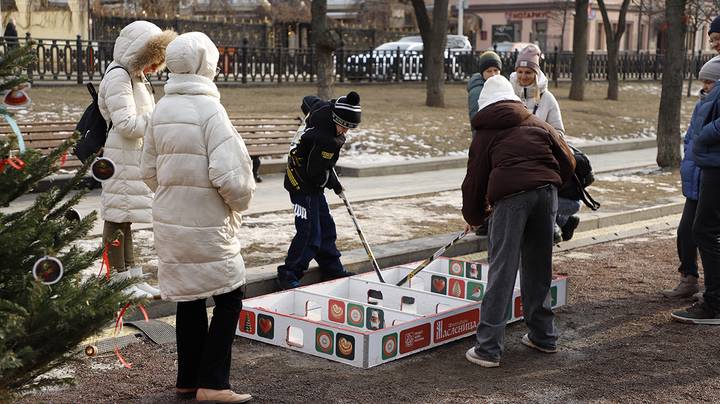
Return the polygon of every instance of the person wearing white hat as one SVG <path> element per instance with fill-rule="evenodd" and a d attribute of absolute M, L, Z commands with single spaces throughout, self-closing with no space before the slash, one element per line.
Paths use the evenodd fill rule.
<path fill-rule="evenodd" d="M 487 80 L 478 100 L 478 112 L 473 119 L 473 128 L 478 131 L 471 144 L 466 176 L 462 185 L 462 212 L 469 232 L 480 225 L 489 215 L 488 253 L 490 270 L 487 291 L 483 298 L 475 345 L 465 353 L 469 361 L 484 367 L 499 367 L 503 349 L 504 331 L 508 316 L 517 272 L 519 266 L 523 309 L 529 332 L 521 339 L 525 345 L 546 353 L 556 352 L 557 333 L 549 297 L 552 274 L 552 238 L 557 205 L 557 189 L 573 175 L 575 163 L 573 154 L 562 138 L 552 127 L 529 112 L 514 92 L 511 84 L 502 76 L 494 76 Z"/>

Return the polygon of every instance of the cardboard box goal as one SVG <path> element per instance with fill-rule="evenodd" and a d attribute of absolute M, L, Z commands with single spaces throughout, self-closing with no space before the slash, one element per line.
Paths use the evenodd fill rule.
<path fill-rule="evenodd" d="M 402 287 L 394 285 L 417 266 L 417 262 L 385 269 L 381 272 L 387 284 L 379 282 L 376 274 L 372 272 L 244 300 L 236 335 L 359 367 L 368 368 L 403 357 L 471 335 L 475 332 L 480 316 L 480 305 L 487 283 L 488 269 L 487 264 L 450 259 L 440 257 Z M 554 277 L 551 288 L 552 306 L 557 307 L 566 304 L 567 277 Z M 518 278 L 515 287 L 507 321 L 514 322 L 523 318 Z"/>

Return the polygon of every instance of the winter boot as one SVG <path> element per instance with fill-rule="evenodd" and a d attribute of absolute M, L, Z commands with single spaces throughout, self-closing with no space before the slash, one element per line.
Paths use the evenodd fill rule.
<path fill-rule="evenodd" d="M 478 236 L 487 236 L 488 234 L 488 224 L 487 220 L 477 228 L 475 234 Z"/>
<path fill-rule="evenodd" d="M 705 291 L 705 287 L 698 292 L 692 295 L 692 300 L 697 301 L 700 303 L 702 303 L 704 302 L 704 298 L 703 296 Z"/>
<path fill-rule="evenodd" d="M 562 226 L 561 230 L 562 240 L 565 241 L 571 240 L 574 235 L 574 232 L 578 226 L 580 221 L 579 217 L 575 215 L 572 215 L 568 217 L 566 224 Z"/>
<path fill-rule="evenodd" d="M 560 243 L 562 240 L 562 236 L 561 231 L 556 225 L 554 230 L 553 237 L 553 243 L 556 244 Z"/>
<path fill-rule="evenodd" d="M 692 296 L 699 291 L 698 281 L 698 277 L 691 275 L 683 275 L 678 285 L 674 289 L 670 290 L 666 290 L 662 291 L 663 295 L 668 298 L 688 298 Z"/>
<path fill-rule="evenodd" d="M 157 288 L 148 284 L 146 281 L 142 281 L 134 286 L 136 286 L 139 289 L 153 296 L 153 299 L 159 299 L 161 294 L 160 290 Z M 128 270 L 131 274 L 131 276 L 136 277 L 141 279 L 146 278 L 150 275 L 148 274 L 143 274 L 141 267 L 133 267 Z"/>
<path fill-rule="evenodd" d="M 217 403 L 244 403 L 250 401 L 253 397 L 249 394 L 239 394 L 229 389 L 223 390 L 218 390 L 203 388 L 198 388 L 196 395 L 196 400 L 200 402 L 205 402 L 209 401 Z"/>
<path fill-rule="evenodd" d="M 278 274 L 276 280 L 276 284 L 279 290 L 287 290 L 296 288 L 300 286 L 300 281 L 298 276 L 294 272 L 282 270 L 278 270 Z"/>

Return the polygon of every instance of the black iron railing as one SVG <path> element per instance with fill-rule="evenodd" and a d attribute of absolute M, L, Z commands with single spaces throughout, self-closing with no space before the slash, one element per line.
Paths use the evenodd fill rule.
<path fill-rule="evenodd" d="M 280 48 L 252 47 L 245 41 L 240 46 L 220 46 L 219 72 L 215 80 L 220 83 L 252 83 L 313 82 L 316 76 L 316 59 L 312 48 L 294 49 Z M 85 41 L 78 36 L 75 40 L 33 38 L 29 35 L 16 41 L 0 39 L 3 50 L 32 41 L 37 59 L 27 70 L 28 77 L 34 81 L 73 81 L 80 83 L 100 80 L 113 58 L 114 41 Z M 404 52 L 399 49 L 386 51 L 339 49 L 334 54 L 336 79 L 341 82 L 348 81 L 391 82 L 423 80 L 423 56 L 421 51 Z M 641 52 L 621 52 L 618 58 L 618 71 L 621 80 L 659 80 L 662 75 L 663 54 Z M 478 70 L 480 51 L 445 51 L 445 77 L 447 81 L 463 81 Z M 571 52 L 556 52 L 547 53 L 541 65 L 549 79 L 566 80 L 571 78 L 573 56 Z M 607 80 L 608 54 L 591 52 L 588 56 L 587 80 Z M 701 66 L 714 55 L 698 53 L 692 54 L 688 53 L 683 74 L 685 78 L 696 77 Z M 518 52 L 500 52 L 505 74 L 509 74 L 514 67 Z M 162 80 L 167 79 L 167 72 L 159 72 L 156 78 Z"/>

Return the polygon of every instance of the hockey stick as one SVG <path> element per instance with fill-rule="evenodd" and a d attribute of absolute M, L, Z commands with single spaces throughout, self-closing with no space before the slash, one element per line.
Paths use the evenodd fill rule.
<path fill-rule="evenodd" d="M 424 260 L 419 266 L 414 269 L 407 275 L 396 284 L 396 286 L 401 286 L 405 283 L 411 280 L 415 275 L 421 271 L 436 259 L 446 252 L 445 251 L 451 247 L 468 234 L 467 231 L 463 231 L 447 244 L 442 247 L 438 250 L 431 256 Z"/>
<path fill-rule="evenodd" d="M 380 268 L 374 256 L 358 222 L 353 210 L 343 191 L 341 191 L 339 196 L 343 201 L 352 220 L 354 224 L 362 244 L 380 281 L 385 284 L 385 282 L 381 274 Z"/>

